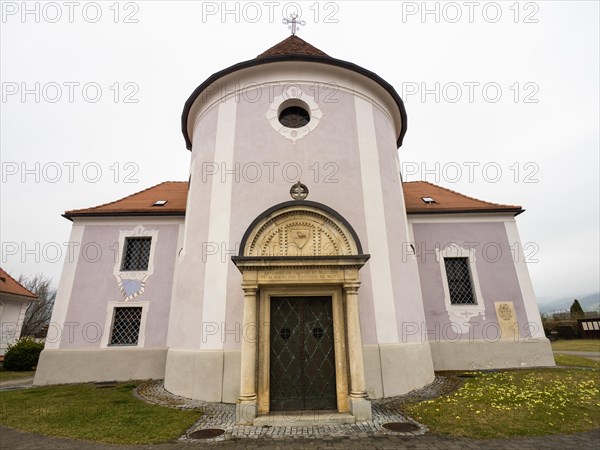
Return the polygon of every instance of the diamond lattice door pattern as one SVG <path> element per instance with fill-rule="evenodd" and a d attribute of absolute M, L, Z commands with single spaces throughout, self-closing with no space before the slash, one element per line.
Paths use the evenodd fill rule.
<path fill-rule="evenodd" d="M 331 297 L 271 297 L 271 346 L 270 369 L 270 411 L 317 410 L 336 410 L 336 388 L 332 307 Z"/>

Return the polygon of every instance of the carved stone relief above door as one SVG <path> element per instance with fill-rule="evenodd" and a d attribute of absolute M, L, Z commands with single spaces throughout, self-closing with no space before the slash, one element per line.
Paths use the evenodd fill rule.
<path fill-rule="evenodd" d="M 248 256 L 260 256 L 277 257 L 354 255 L 358 252 L 354 247 L 353 240 L 348 238 L 349 232 L 321 212 L 307 207 L 305 209 L 299 210 L 284 211 L 265 220 L 247 240 L 244 254 Z"/>

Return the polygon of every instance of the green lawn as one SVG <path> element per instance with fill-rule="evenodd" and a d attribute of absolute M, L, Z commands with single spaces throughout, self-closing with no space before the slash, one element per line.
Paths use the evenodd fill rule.
<path fill-rule="evenodd" d="M 112 387 L 100 388 L 92 384 L 85 384 L 32 388 L 23 390 L 0 392 L 0 423 L 25 431 L 63 437 L 122 444 L 148 444 L 169 441 L 181 436 L 202 414 L 198 411 L 184 411 L 148 404 L 132 396 L 132 389 L 139 383 L 122 383 Z"/>
<path fill-rule="evenodd" d="M 600 352 L 600 339 L 576 339 L 572 340 L 561 340 L 552 342 L 552 349 L 555 351 L 563 350 L 566 351 L 589 351 Z"/>
<path fill-rule="evenodd" d="M 600 362 L 588 358 L 572 355 L 568 355 L 557 353 L 555 353 L 554 356 L 556 364 L 562 366 L 588 367 L 591 368 L 600 368 Z"/>
<path fill-rule="evenodd" d="M 23 378 L 30 377 L 34 376 L 35 372 L 36 371 L 29 371 L 19 372 L 11 371 L 7 371 L 3 369 L 0 369 L 0 381 L 5 381 Z"/>
<path fill-rule="evenodd" d="M 463 386 L 452 394 L 432 400 L 403 405 L 404 411 L 435 433 L 476 438 L 491 438 L 580 432 L 600 428 L 600 371 L 592 369 L 537 369 L 494 372 L 467 372 L 473 378 L 466 378 Z M 55 436 L 120 444 L 150 444 L 175 440 L 200 417 L 200 411 L 182 411 L 148 404 L 131 395 L 136 383 L 121 383 L 113 387 L 101 388 L 93 384 L 86 384 L 33 388 L 17 391 L 0 392 L 0 423 L 26 431 Z"/>
<path fill-rule="evenodd" d="M 600 375 L 598 371 L 581 369 L 538 369 L 536 370 L 518 370 L 486 373 L 470 372 L 474 378 L 467 378 L 463 387 L 449 395 L 432 400 L 407 405 L 403 407 L 406 413 L 418 421 L 427 425 L 432 432 L 449 435 L 477 438 L 492 438 L 582 432 L 600 428 L 600 415 L 597 410 L 600 406 Z"/>

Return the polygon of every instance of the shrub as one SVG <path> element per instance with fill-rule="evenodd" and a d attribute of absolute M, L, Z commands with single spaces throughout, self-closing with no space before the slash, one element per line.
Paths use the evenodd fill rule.
<path fill-rule="evenodd" d="M 15 345 L 9 345 L 4 357 L 3 366 L 4 370 L 17 371 L 25 371 L 32 370 L 37 364 L 40 354 L 44 347 L 44 343 L 39 343 L 28 337 L 21 338 Z"/>
<path fill-rule="evenodd" d="M 571 319 L 583 318 L 585 317 L 585 313 L 577 299 L 575 299 L 571 307 L 570 308 L 570 315 Z"/>

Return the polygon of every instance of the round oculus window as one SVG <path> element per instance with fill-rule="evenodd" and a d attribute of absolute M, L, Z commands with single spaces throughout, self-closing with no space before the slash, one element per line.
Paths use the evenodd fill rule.
<path fill-rule="evenodd" d="M 310 116 L 308 112 L 303 108 L 299 106 L 291 106 L 282 110 L 279 116 L 279 122 L 284 126 L 288 128 L 300 128 L 307 125 L 310 121 Z"/>

